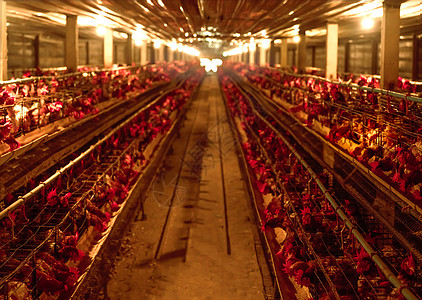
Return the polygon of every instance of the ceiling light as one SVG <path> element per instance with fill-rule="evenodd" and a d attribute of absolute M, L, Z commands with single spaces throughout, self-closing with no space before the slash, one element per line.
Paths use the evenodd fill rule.
<path fill-rule="evenodd" d="M 147 3 L 152 6 L 153 6 L 153 2 L 151 0 L 147 0 Z"/>
<path fill-rule="evenodd" d="M 181 44 L 178 44 L 177 50 L 179 51 L 177 52 L 182 52 L 183 50 L 183 44 L 179 43 Z"/>
<path fill-rule="evenodd" d="M 179 6 L 179 8 L 183 13 L 184 11 L 182 6 Z"/>
<path fill-rule="evenodd" d="M 104 36 L 106 34 L 107 30 L 104 26 L 98 26 L 96 30 L 97 35 L 102 36 Z"/>
<path fill-rule="evenodd" d="M 172 51 L 175 51 L 178 47 L 178 45 L 175 40 L 172 40 L 168 45 Z"/>
<path fill-rule="evenodd" d="M 362 28 L 367 29 L 371 29 L 374 25 L 374 20 L 371 18 L 365 17 L 367 18 L 362 19 L 361 24 Z"/>
<path fill-rule="evenodd" d="M 293 20 L 294 22 L 298 20 L 298 18 L 296 16 Z"/>
<path fill-rule="evenodd" d="M 141 29 L 137 29 L 132 35 L 132 39 L 136 41 L 138 40 L 141 41 L 148 39 L 148 37 L 146 33 Z"/>
<path fill-rule="evenodd" d="M 255 51 L 256 50 L 256 46 L 255 42 L 251 42 L 250 44 L 249 42 L 249 50 L 251 51 Z"/>
<path fill-rule="evenodd" d="M 182 28 L 179 29 L 181 30 L 179 31 L 184 32 L 184 29 Z"/>
<path fill-rule="evenodd" d="M 269 48 L 271 44 L 271 40 L 269 39 L 264 39 L 262 40 L 261 41 L 261 47 L 265 49 L 268 49 Z"/>
<path fill-rule="evenodd" d="M 275 41 L 274 39 L 274 44 L 281 44 L 282 42 L 282 40 L 280 39 L 276 39 Z"/>
<path fill-rule="evenodd" d="M 164 27 L 168 27 L 168 24 L 166 23 L 164 23 Z"/>
<path fill-rule="evenodd" d="M 156 49 L 159 49 L 161 46 L 161 40 L 157 40 L 159 39 L 155 40 L 154 41 L 153 47 Z"/>
<path fill-rule="evenodd" d="M 293 40 L 294 43 L 298 43 L 300 41 L 300 37 L 299 36 L 295 36 L 294 35 Z"/>
<path fill-rule="evenodd" d="M 193 56 L 199 56 L 199 54 L 200 54 L 198 50 L 192 47 L 185 45 L 182 47 L 182 51 L 187 54 Z"/>
<path fill-rule="evenodd" d="M 121 37 L 125 39 L 129 38 L 128 37 L 128 34 L 123 32 L 121 32 L 119 33 L 120 37 Z"/>
<path fill-rule="evenodd" d="M 163 0 L 158 0 L 158 4 L 162 7 L 164 7 L 165 6 L 163 2 L 161 1 Z"/>
<path fill-rule="evenodd" d="M 243 44 L 243 51 L 244 53 L 248 52 L 249 44 L 247 43 L 245 44 Z"/>
<path fill-rule="evenodd" d="M 290 11 L 289 14 L 289 15 L 293 15 L 294 13 L 294 11 Z"/>
<path fill-rule="evenodd" d="M 138 39 L 135 40 L 135 45 L 137 46 L 141 46 L 143 42 L 142 40 Z"/>
<path fill-rule="evenodd" d="M 141 7 L 145 12 L 149 12 L 149 9 L 145 7 L 144 6 L 139 4 L 140 7 L 141 5 Z"/>
<path fill-rule="evenodd" d="M 194 35 L 193 33 L 193 37 L 197 37 L 197 36 L 196 32 Z"/>
<path fill-rule="evenodd" d="M 187 31 L 185 34 L 185 37 L 188 37 L 189 35 L 189 33 Z"/>

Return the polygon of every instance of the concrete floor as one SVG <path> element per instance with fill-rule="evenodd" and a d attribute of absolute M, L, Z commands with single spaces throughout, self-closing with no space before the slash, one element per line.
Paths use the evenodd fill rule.
<path fill-rule="evenodd" d="M 208 75 L 204 80 L 187 114 L 187 118 L 162 167 L 146 197 L 144 208 L 145 212 L 144 218 L 139 216 L 124 239 L 122 247 L 117 256 L 116 263 L 106 289 L 105 298 L 113 299 L 264 299 L 263 282 L 255 251 L 255 243 L 248 208 L 249 197 L 242 179 L 235 151 L 235 140 L 228 124 L 216 75 Z"/>

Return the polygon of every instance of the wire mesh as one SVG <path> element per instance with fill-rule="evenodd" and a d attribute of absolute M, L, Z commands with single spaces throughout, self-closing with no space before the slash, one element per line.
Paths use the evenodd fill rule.
<path fill-rule="evenodd" d="M 336 299 L 363 299 L 376 298 L 382 299 L 398 293 L 374 264 L 368 264 L 370 258 L 359 252 L 359 245 L 351 232 L 347 232 L 336 214 L 326 202 L 325 195 L 316 187 L 312 188 L 312 182 L 309 175 L 300 168 L 294 159 L 280 156 L 277 152 L 282 146 L 280 141 L 270 142 L 276 140 L 266 125 L 253 117 L 245 99 L 252 94 L 238 95 L 231 84 L 231 90 L 223 86 L 229 106 L 232 110 L 232 115 L 238 117 L 242 120 L 242 128 L 246 131 L 249 146 L 244 149 L 249 159 L 254 152 L 256 156 L 248 162 L 253 164 L 260 162 L 276 174 L 278 170 L 284 172 L 284 182 L 281 187 L 282 192 L 281 197 L 272 185 L 274 181 L 262 182 L 260 173 L 266 174 L 264 166 L 257 171 L 256 167 L 250 165 L 257 173 L 255 180 L 264 194 L 272 193 L 274 197 L 268 206 L 266 212 L 270 218 L 265 225 L 272 227 L 291 228 L 279 217 L 284 207 L 293 229 L 296 233 L 296 242 L 299 240 L 308 258 L 308 263 L 316 261 L 320 271 L 315 271 L 312 284 L 310 290 L 313 297 L 326 297 L 326 291 L 337 291 Z M 404 278 L 403 262 L 410 257 L 406 250 L 382 224 L 350 195 L 333 182 L 332 176 L 322 171 L 321 176 L 325 177 L 327 186 L 338 187 L 330 191 L 337 195 L 336 199 L 343 207 L 356 226 L 366 237 L 395 273 Z M 409 275 L 404 282 L 420 292 L 420 287 L 418 283 L 421 273 Z M 263 118 L 267 119 L 270 123 L 275 124 L 269 115 L 263 114 Z M 271 187 L 267 189 L 261 188 L 264 182 Z M 347 175 L 354 170 L 346 170 Z M 304 227 L 305 215 L 308 218 Z M 260 113 L 264 112 L 257 108 Z"/>

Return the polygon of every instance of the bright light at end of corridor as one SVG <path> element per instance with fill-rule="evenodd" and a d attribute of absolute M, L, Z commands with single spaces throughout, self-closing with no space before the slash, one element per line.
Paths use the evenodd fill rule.
<path fill-rule="evenodd" d="M 222 64 L 222 60 L 220 59 L 213 59 L 211 60 L 207 58 L 201 58 L 200 61 L 200 65 L 204 67 L 206 72 L 208 72 L 212 71 L 213 72 L 217 72 L 218 68 L 218 66 L 221 66 Z"/>

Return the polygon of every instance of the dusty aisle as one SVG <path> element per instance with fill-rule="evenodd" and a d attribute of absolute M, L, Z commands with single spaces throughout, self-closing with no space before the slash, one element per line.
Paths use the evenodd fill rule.
<path fill-rule="evenodd" d="M 146 196 L 144 219 L 139 216 L 126 236 L 105 292 L 105 298 L 114 299 L 264 299 L 262 279 L 255 252 L 255 244 L 247 207 L 248 195 L 244 188 L 235 151 L 234 139 L 229 127 L 216 75 L 208 75 L 204 80 L 189 110 L 183 127 L 164 163 L 163 167 Z"/>

